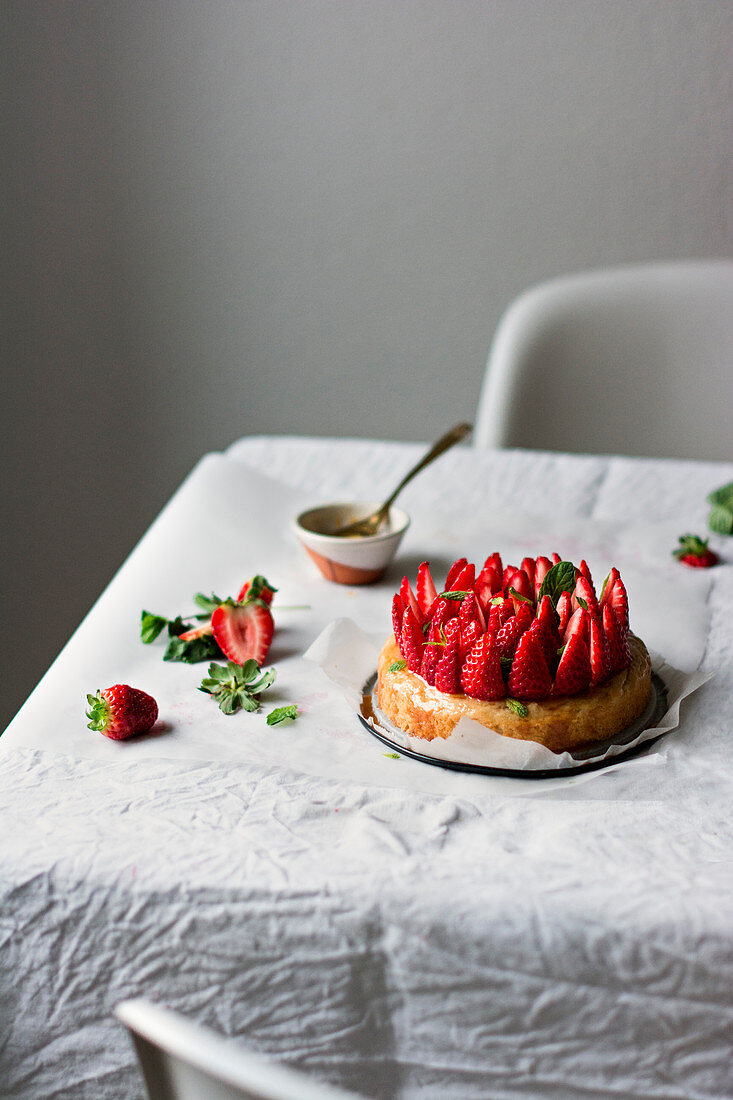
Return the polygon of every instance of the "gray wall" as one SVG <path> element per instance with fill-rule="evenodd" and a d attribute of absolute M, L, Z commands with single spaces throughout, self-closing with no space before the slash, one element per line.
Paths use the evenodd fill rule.
<path fill-rule="evenodd" d="M 731 253 L 731 6 L 722 0 L 256 0 L 154 3 L 137 0 L 4 1 L 2 12 L 6 226 L 3 344 L 3 715 L 9 718 L 198 455 L 248 433 L 349 434 L 424 440 L 474 411 L 489 342 L 501 311 L 516 292 L 547 276 L 615 262 L 724 255 Z"/>

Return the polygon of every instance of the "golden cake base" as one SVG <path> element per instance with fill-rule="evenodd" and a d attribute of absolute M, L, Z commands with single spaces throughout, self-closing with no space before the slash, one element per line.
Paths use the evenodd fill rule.
<path fill-rule="evenodd" d="M 429 741 L 435 738 L 448 738 L 461 717 L 466 716 L 504 736 L 537 742 L 556 752 L 583 748 L 612 738 L 624 730 L 645 711 L 651 695 L 651 662 L 644 643 L 635 635 L 629 634 L 632 663 L 598 688 L 569 697 L 550 698 L 543 701 L 526 703 L 529 714 L 522 718 L 507 707 L 505 699 L 493 702 L 472 699 L 464 695 L 450 695 L 432 688 L 418 675 L 405 669 L 390 672 L 390 666 L 402 657 L 392 634 L 380 652 L 378 664 L 377 701 L 380 709 L 397 728 L 412 736 Z"/>

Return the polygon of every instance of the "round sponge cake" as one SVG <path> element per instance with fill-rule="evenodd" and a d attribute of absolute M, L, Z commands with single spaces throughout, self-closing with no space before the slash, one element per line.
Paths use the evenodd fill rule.
<path fill-rule="evenodd" d="M 392 634 L 381 649 L 378 664 L 377 702 L 380 709 L 395 726 L 412 736 L 427 740 L 449 737 L 461 717 L 466 716 L 504 736 L 537 742 L 556 752 L 582 748 L 612 738 L 625 729 L 645 711 L 651 695 L 651 662 L 646 647 L 640 638 L 631 633 L 628 638 L 631 655 L 631 664 L 594 689 L 589 689 L 573 696 L 550 697 L 538 702 L 525 702 L 526 716 L 519 715 L 502 700 L 493 702 L 474 699 L 462 694 L 448 694 L 430 686 L 421 676 L 404 668 L 391 669 L 402 655 Z"/>

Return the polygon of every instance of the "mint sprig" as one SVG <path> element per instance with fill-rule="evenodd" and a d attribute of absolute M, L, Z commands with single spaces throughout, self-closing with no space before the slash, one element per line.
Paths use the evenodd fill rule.
<path fill-rule="evenodd" d="M 208 670 L 208 677 L 204 678 L 200 686 L 199 690 L 212 696 L 217 702 L 221 711 L 229 716 L 241 709 L 255 713 L 261 706 L 259 694 L 270 687 L 276 678 L 276 671 L 272 668 L 263 673 L 254 659 L 249 659 L 241 666 L 230 660 L 226 665 L 211 663 Z"/>
<path fill-rule="evenodd" d="M 537 601 L 539 605 L 544 595 L 549 595 L 555 607 L 562 592 L 573 592 L 576 582 L 576 569 L 571 561 L 562 561 L 552 566 L 543 579 L 538 595 Z"/>
<path fill-rule="evenodd" d="M 529 711 L 526 705 L 515 699 L 511 698 L 505 698 L 506 706 L 514 713 L 520 717 L 528 717 Z"/>

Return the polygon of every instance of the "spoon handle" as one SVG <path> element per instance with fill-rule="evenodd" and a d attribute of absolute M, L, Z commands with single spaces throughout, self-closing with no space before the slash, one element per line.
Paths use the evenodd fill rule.
<path fill-rule="evenodd" d="M 447 450 L 462 440 L 472 429 L 472 424 L 463 422 L 452 427 L 449 431 L 439 438 L 416 465 L 410 469 L 387 500 L 381 506 L 380 512 L 385 513 L 401 491 L 412 479 L 428 465 Z"/>

